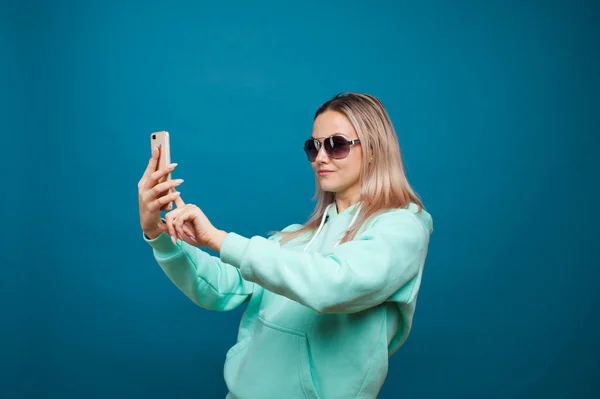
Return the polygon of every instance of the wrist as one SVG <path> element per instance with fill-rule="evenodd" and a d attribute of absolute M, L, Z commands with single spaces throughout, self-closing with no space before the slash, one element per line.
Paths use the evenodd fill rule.
<path fill-rule="evenodd" d="M 217 252 L 220 252 L 221 246 L 224 240 L 228 233 L 222 230 L 220 230 L 216 229 L 211 235 L 211 237 L 208 243 L 208 247 L 213 250 Z"/>
<path fill-rule="evenodd" d="M 158 229 L 148 230 L 144 230 L 144 234 L 151 240 L 155 239 L 162 234 L 162 230 Z"/>

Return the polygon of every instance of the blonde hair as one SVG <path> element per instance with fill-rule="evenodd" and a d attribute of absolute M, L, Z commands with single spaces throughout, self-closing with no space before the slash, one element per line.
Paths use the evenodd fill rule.
<path fill-rule="evenodd" d="M 338 94 L 319 107 L 314 116 L 313 120 L 326 111 L 335 111 L 344 115 L 350 122 L 356 131 L 363 150 L 363 158 L 359 180 L 361 189 L 359 198 L 360 212 L 355 222 L 344 234 L 341 243 L 352 240 L 362 225 L 371 217 L 381 212 L 395 208 L 405 208 L 412 202 L 418 205 L 419 211 L 424 208 L 421 200 L 411 187 L 406 177 L 398 140 L 395 130 L 387 112 L 382 103 L 375 96 L 362 93 L 344 92 Z M 282 235 L 281 244 L 318 228 L 322 217 L 328 205 L 335 201 L 335 193 L 322 190 L 317 183 L 314 199 L 317 199 L 317 203 L 309 219 L 302 228 L 295 231 L 281 232 L 272 232 Z"/>

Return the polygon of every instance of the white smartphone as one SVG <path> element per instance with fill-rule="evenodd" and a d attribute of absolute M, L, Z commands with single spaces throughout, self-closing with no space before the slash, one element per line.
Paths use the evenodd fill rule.
<path fill-rule="evenodd" d="M 166 168 L 171 162 L 170 145 L 170 136 L 168 131 L 157 131 L 150 134 L 151 150 L 158 146 L 160 152 L 159 155 L 159 160 L 157 166 L 157 170 Z M 173 209 L 173 202 L 169 202 L 161 208 L 161 211 L 169 211 Z M 171 172 L 168 175 L 160 179 L 159 182 L 160 183 L 167 181 L 171 179 Z M 160 197 L 172 191 L 172 189 L 167 192 L 161 193 Z"/>

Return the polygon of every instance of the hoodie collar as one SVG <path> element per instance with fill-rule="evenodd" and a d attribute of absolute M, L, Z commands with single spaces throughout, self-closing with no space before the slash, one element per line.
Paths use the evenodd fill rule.
<path fill-rule="evenodd" d="M 330 219 L 342 215 L 354 215 L 358 205 L 358 203 L 353 204 L 340 213 L 338 213 L 337 209 L 337 205 L 334 200 L 329 208 L 327 212 L 327 216 L 328 215 Z"/>

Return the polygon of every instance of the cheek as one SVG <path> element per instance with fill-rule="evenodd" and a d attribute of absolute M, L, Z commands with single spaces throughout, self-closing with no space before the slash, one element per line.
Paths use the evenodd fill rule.
<path fill-rule="evenodd" d="M 361 170 L 361 166 L 360 162 L 358 162 L 352 165 L 352 174 L 351 172 L 352 177 L 351 177 L 353 181 L 355 181 L 359 180 Z"/>
<path fill-rule="evenodd" d="M 351 171 L 352 176 L 354 179 L 358 179 L 360 174 L 362 162 L 362 154 L 360 150 L 355 152 L 351 158 L 349 159 L 350 163 L 349 168 Z"/>
<path fill-rule="evenodd" d="M 337 165 L 340 171 L 340 177 L 345 184 L 351 184 L 359 179 L 361 170 L 361 156 L 355 157 L 348 157 L 344 162 Z"/>

